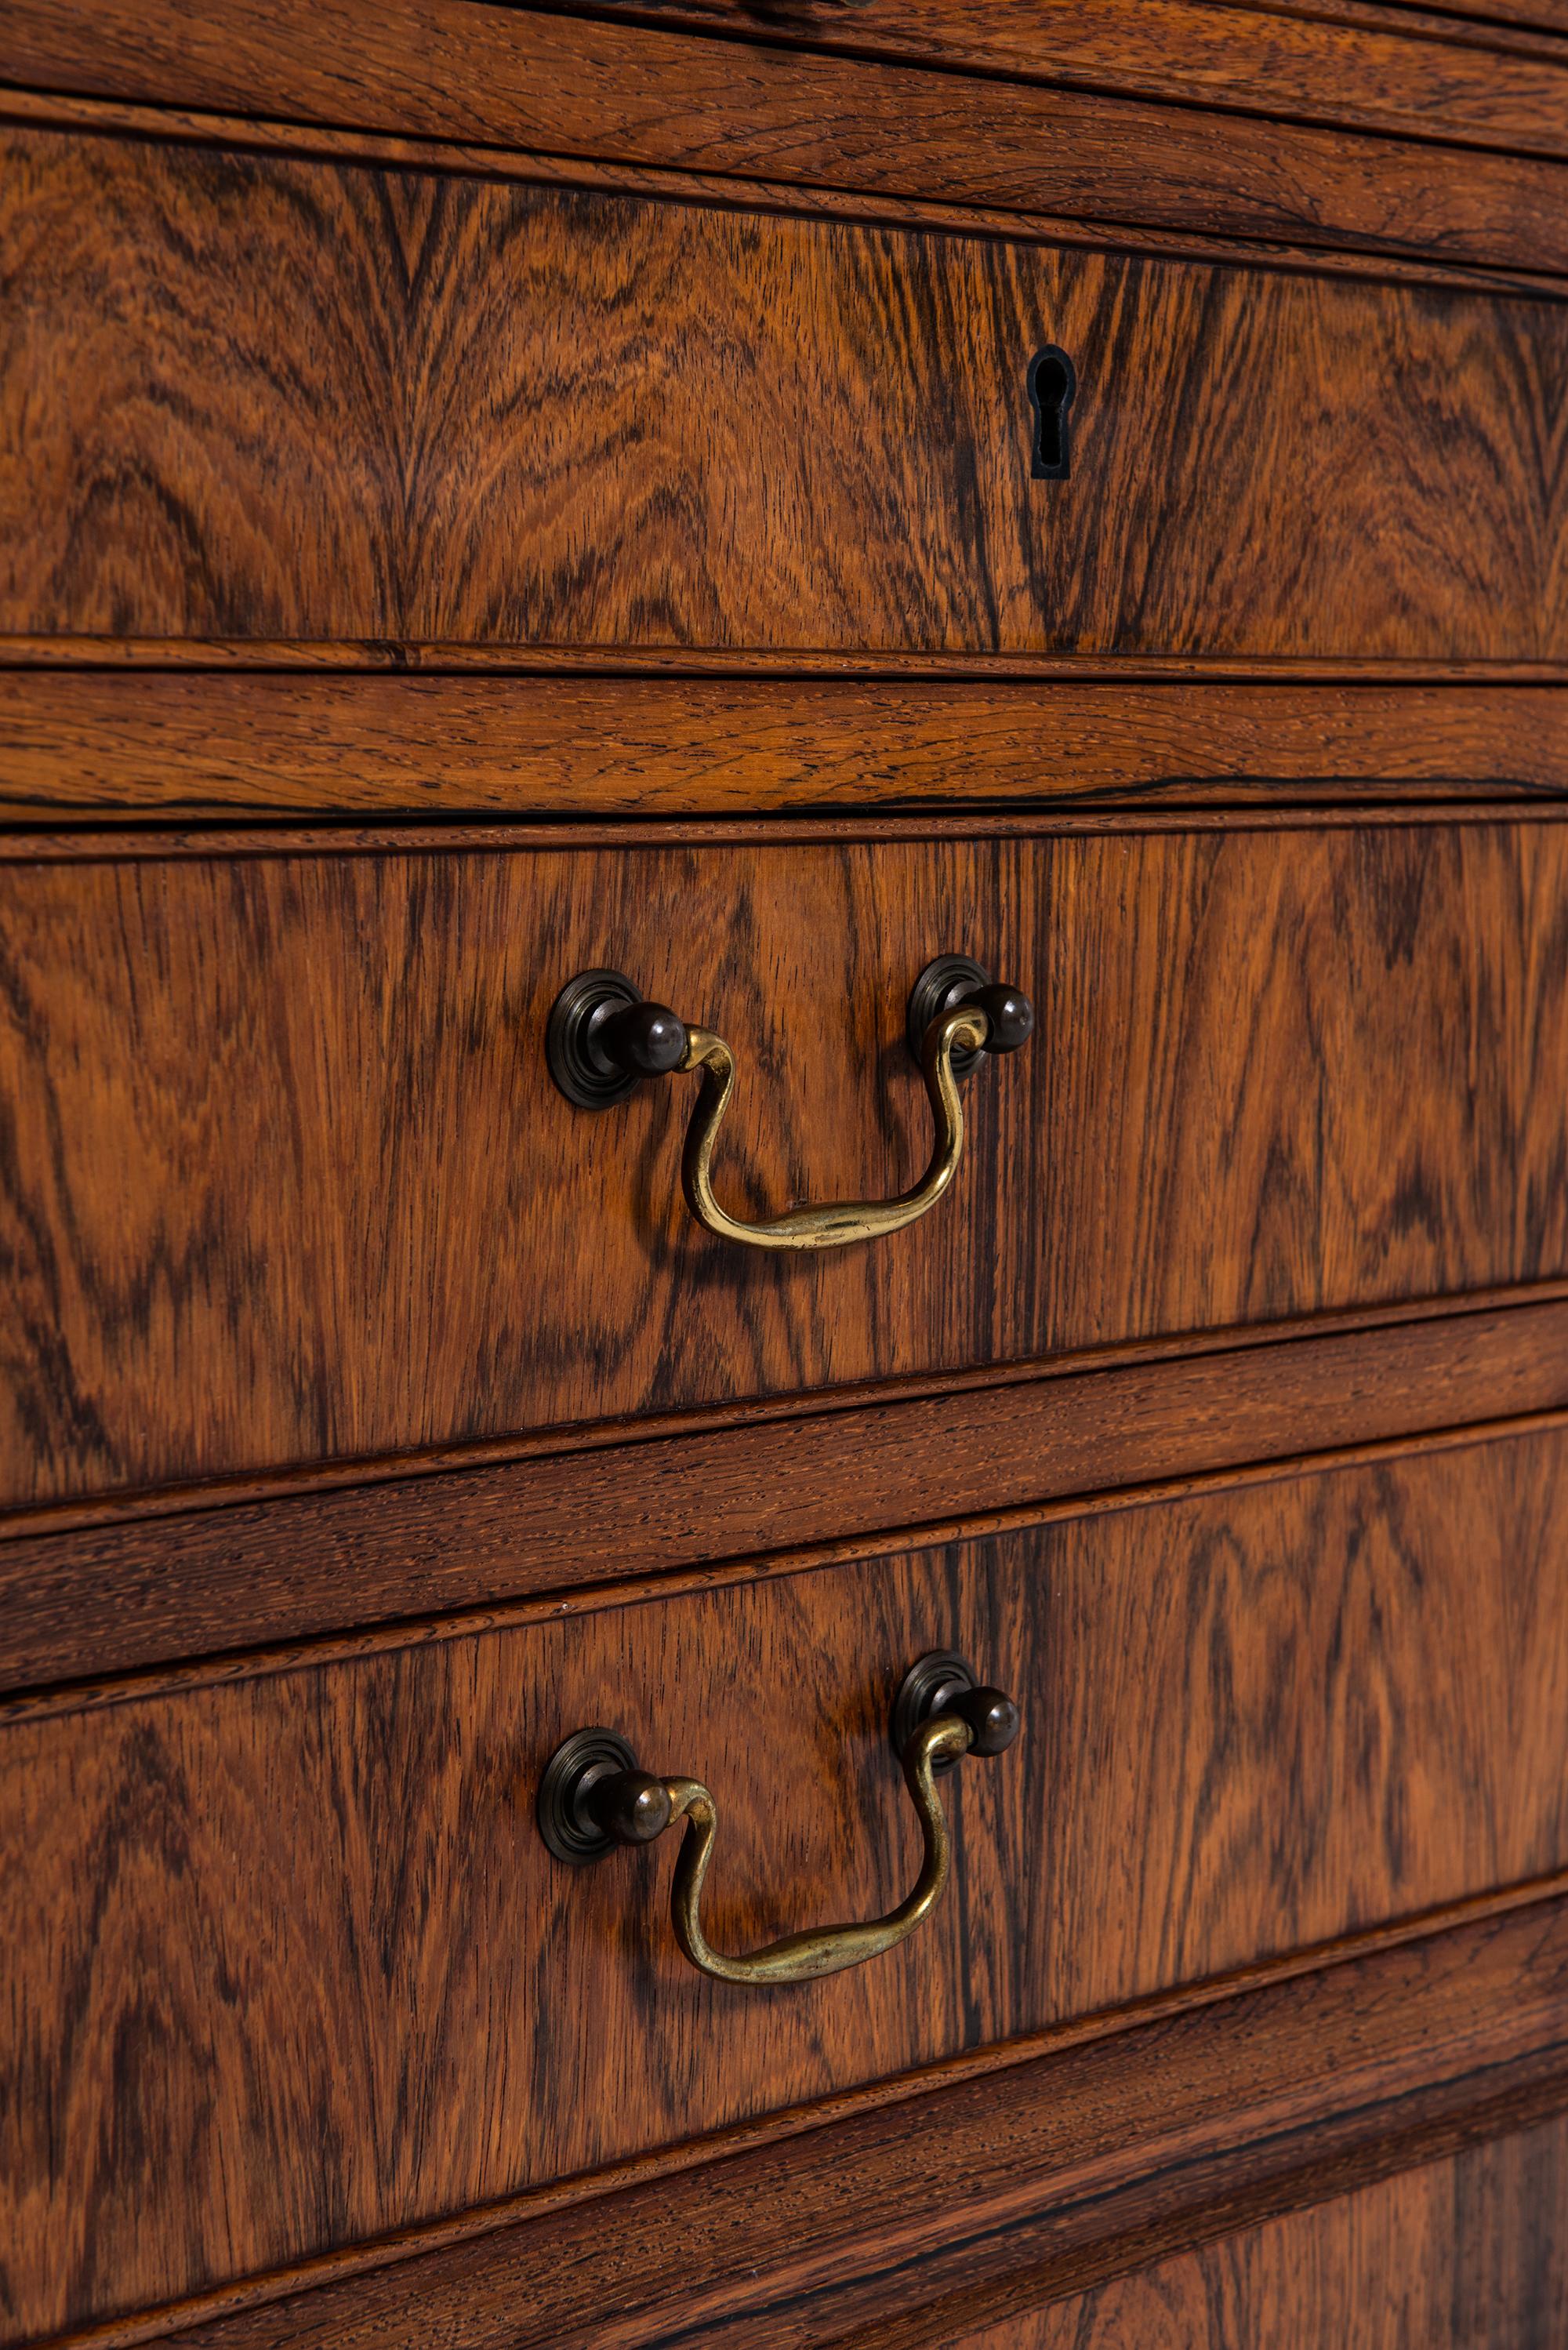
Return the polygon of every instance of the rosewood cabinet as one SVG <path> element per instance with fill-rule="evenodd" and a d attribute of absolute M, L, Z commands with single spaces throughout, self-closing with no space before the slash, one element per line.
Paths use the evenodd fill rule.
<path fill-rule="evenodd" d="M 0 2344 L 389 2350 L 1551 2350 L 1568 2327 L 1568 10 L 1167 0 L 649 0 L 640 6 L 6 0 L 0 56 Z"/>

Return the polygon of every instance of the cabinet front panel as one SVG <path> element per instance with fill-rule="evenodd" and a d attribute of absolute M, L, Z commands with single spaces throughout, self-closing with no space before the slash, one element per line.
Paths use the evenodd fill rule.
<path fill-rule="evenodd" d="M 0 229 L 9 255 L 0 389 L 0 629 L 45 634 L 682 649 L 1562 660 L 1568 651 L 1568 474 L 1561 462 L 1568 316 L 1556 302 L 1071 251 L 991 237 L 924 234 L 398 171 L 17 130 L 0 144 Z M 1050 345 L 1067 355 L 1076 391 L 1031 405 L 1030 364 Z"/>
<path fill-rule="evenodd" d="M 1551 821 L 1342 826 L 805 844 L 151 857 L 0 865 L 0 1238 L 16 1305 L 0 1327 L 0 1500 L 13 1503 L 430 1448 L 1248 1325 L 1563 1277 L 1568 1256 L 1568 829 Z M 915 1180 L 929 1150 L 931 1115 L 905 1038 L 909 990 L 933 955 L 961 950 L 1029 993 L 1038 1014 L 1033 1041 L 968 1079 L 964 1150 L 951 1189 L 921 1222 L 867 1243 L 780 1257 L 701 1232 L 680 1196 L 680 1157 L 697 1081 L 666 1076 L 598 1112 L 574 1107 L 551 1083 L 544 1044 L 552 1003 L 576 972 L 607 965 L 731 1043 L 739 1081 L 713 1166 L 721 1202 L 752 1219 L 803 1201 L 889 1196 Z"/>
<path fill-rule="evenodd" d="M 372 1656 L 234 1668 L 206 1680 L 0 1726 L 0 1916 L 26 1928 L 0 2010 L 0 2097 L 18 2152 L 5 2164 L 8 2340 L 286 2262 L 1568 1866 L 1562 1726 L 1568 1705 L 1568 1439 L 1559 1430 L 1415 1455 L 554 1621 L 442 1631 Z M 826 1981 L 768 1990 L 709 1981 L 679 1954 L 667 1908 L 676 1829 L 648 1848 L 572 1868 L 547 1856 L 533 1810 L 545 1761 L 572 1731 L 601 1723 L 625 1735 L 648 1770 L 703 1778 L 721 1814 L 703 1922 L 721 1951 L 888 1908 L 914 1878 L 919 1838 L 888 1738 L 891 1696 L 917 1656 L 953 1647 L 1020 1700 L 1024 1727 L 1007 1753 L 962 1762 L 942 1785 L 954 1824 L 953 1880 L 932 1916 L 898 1950 Z"/>

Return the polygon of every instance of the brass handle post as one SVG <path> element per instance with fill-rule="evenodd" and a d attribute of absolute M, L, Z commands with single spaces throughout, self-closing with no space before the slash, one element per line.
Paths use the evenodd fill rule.
<path fill-rule="evenodd" d="M 992 982 L 982 967 L 963 957 L 945 956 L 926 968 L 911 994 L 909 1024 L 931 1108 L 935 1137 L 927 1168 L 913 1187 L 891 1199 L 797 1206 L 776 1217 L 750 1222 L 733 1215 L 718 1201 L 712 1180 L 712 1158 L 735 1086 L 735 1058 L 724 1039 L 707 1028 L 688 1025 L 661 1005 L 647 1003 L 621 973 L 583 972 L 562 993 L 552 1012 L 548 1039 L 549 1064 L 559 1088 L 581 1107 L 607 1107 L 643 1079 L 676 1071 L 701 1074 L 701 1087 L 683 1147 L 682 1188 L 692 1214 L 708 1232 L 742 1245 L 773 1251 L 815 1251 L 888 1235 L 925 1215 L 950 1187 L 961 1157 L 965 1126 L 960 1083 L 982 1055 L 1011 1053 L 1026 1042 L 1034 1025 L 1032 1006 L 1018 990 Z"/>
<path fill-rule="evenodd" d="M 815 1980 L 862 1963 L 907 1939 L 940 1900 L 950 1870 L 950 1837 L 936 1777 L 965 1754 L 994 1756 L 1011 1745 L 1021 1722 L 1017 1706 L 999 1689 L 978 1685 L 964 1660 L 944 1652 L 922 1659 L 906 1677 L 893 1711 L 905 1780 L 923 1831 L 923 1859 L 914 1885 L 903 1900 L 879 1918 L 798 1931 L 751 1952 L 728 1956 L 712 1948 L 702 1927 L 700 1904 L 718 1828 L 718 1808 L 712 1794 L 700 1781 L 679 1775 L 659 1778 L 641 1770 L 624 1741 L 609 1731 L 579 1731 L 556 1750 L 541 1783 L 537 1815 L 544 1839 L 558 1858 L 577 1862 L 597 1859 L 619 1845 L 649 1844 L 676 1821 L 686 1825 L 671 1887 L 671 1916 L 678 1944 L 694 1967 L 716 1979 L 737 1984 L 774 1985 Z"/>

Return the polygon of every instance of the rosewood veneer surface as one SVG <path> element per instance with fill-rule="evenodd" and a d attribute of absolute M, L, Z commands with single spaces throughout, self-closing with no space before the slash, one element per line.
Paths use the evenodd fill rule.
<path fill-rule="evenodd" d="M 20 2339 L 443 2216 L 714 2129 L 1568 1868 L 1568 1794 L 1555 1763 L 1568 1695 L 1568 1437 L 1556 1429 L 815 1570 L 516 1627 L 447 1633 L 361 1658 L 279 1659 L 98 1705 L 26 1713 L 5 1727 L 5 1910 L 30 1922 L 0 2082 L 22 2137 L 8 2234 L 42 2254 L 11 2330 Z M 701 1980 L 672 1945 L 664 1846 L 576 1871 L 545 1854 L 533 1794 L 549 1752 L 582 1721 L 608 1720 L 651 1769 L 701 1777 L 718 1795 L 722 1829 L 705 1907 L 719 1948 L 745 1948 L 800 1926 L 890 1908 L 913 1875 L 916 1837 L 887 1732 L 892 1691 L 916 1655 L 950 1647 L 1009 1682 L 1027 1721 L 1016 1751 L 948 1784 L 958 1843 L 954 1892 L 917 1939 L 878 1965 L 765 1995 Z"/>
<path fill-rule="evenodd" d="M 14 1504 L 429 1447 L 874 1379 L 1026 1362 L 1066 1351 L 1568 1276 L 1568 1097 L 1539 1075 L 1568 1059 L 1568 828 L 1554 819 L 1339 826 L 1312 819 L 1054 831 L 1041 823 L 984 836 L 650 845 L 343 850 L 329 836 L 305 849 L 160 853 L 0 858 L 10 1013 L 0 1028 L 0 1099 L 15 1137 L 0 1201 L 16 1308 L 0 1340 L 0 1487 Z M 600 1114 L 566 1104 L 544 1066 L 548 1008 L 575 971 L 607 964 L 731 1041 L 741 1074 L 717 1168 L 722 1193 L 753 1216 L 802 1198 L 889 1194 L 915 1177 L 929 1149 L 929 1111 L 903 1036 L 909 988 L 933 954 L 974 952 L 1040 1006 L 1031 1047 L 969 1082 L 966 1158 L 950 1198 L 893 1243 L 778 1261 L 701 1234 L 680 1195 L 680 1151 L 695 1087 L 674 1076 Z"/>
<path fill-rule="evenodd" d="M 1543 113 L 1559 147 L 1563 43 L 1536 40 L 1493 58 L 1445 42 L 1389 42 L 1378 58 L 1343 57 L 1337 92 L 1324 105 L 1324 34 L 1303 62 L 1327 120 L 1300 122 L 1294 102 L 1264 118 L 1194 103 L 1185 16 L 1201 16 L 1209 45 L 1245 68 L 1259 48 L 1236 31 L 1278 35 L 1282 10 L 1167 10 L 1161 87 L 1177 103 L 979 73 L 916 71 L 901 60 L 812 52 L 776 41 L 691 38 L 644 25 L 612 2 L 592 19 L 464 0 L 191 0 L 168 15 L 119 0 L 10 0 L 0 33 L 0 70 L 24 92 L 76 93 L 100 102 L 151 102 L 178 138 L 178 114 L 195 109 L 308 129 L 317 143 L 357 131 L 475 145 L 490 167 L 535 169 L 702 173 L 731 197 L 764 184 L 792 202 L 960 205 L 1050 215 L 1082 232 L 1189 239 L 1221 236 L 1446 264 L 1561 272 L 1568 256 L 1561 163 L 1531 150 Z M 1473 102 L 1455 81 L 1486 91 L 1500 118 L 1493 140 L 1475 142 Z M 1044 43 L 1058 10 L 1025 6 L 995 13 Z M 1358 9 L 1382 33 L 1433 29 L 1399 7 Z M 1507 94 L 1510 67 L 1530 88 L 1517 114 Z M 1364 94 L 1359 105 L 1344 95 L 1350 76 Z"/>
<path fill-rule="evenodd" d="M 1563 1 L 587 0 L 6 0 L 0 39 L 0 2343 L 82 2350 L 1552 2350 L 1568 2333 L 1568 11 Z M 567 1106 L 545 1065 L 548 1009 L 574 972 L 610 964 L 734 1046 L 740 1082 L 714 1171 L 742 1214 L 907 1185 L 929 1139 L 905 1002 L 926 962 L 970 952 L 1034 1002 L 1032 1041 L 969 1080 L 958 1180 L 929 1218 L 872 1245 L 781 1260 L 701 1233 L 679 1188 L 691 1080 L 664 1078 L 600 1117 Z M 888 1708 L 915 1658 L 953 1645 L 1022 1705 L 1017 1745 L 948 1778 L 953 1878 L 918 1935 L 870 1965 L 768 1992 L 706 1979 L 679 1954 L 668 1907 L 675 1836 L 576 1870 L 548 1857 L 535 1814 L 545 1761 L 569 1731 L 606 1723 L 654 1771 L 705 1776 L 721 1811 L 706 1919 L 722 1950 L 894 1902 L 918 1859 Z M 1026 374 L 1048 343 L 1075 370 L 1064 473 L 1038 474 Z"/>
<path fill-rule="evenodd" d="M 8 317 L 1 359 L 0 631 L 29 635 L 421 639 L 514 644 L 1551 660 L 1568 656 L 1568 481 L 1560 433 L 1568 391 L 1568 310 L 1553 300 L 1384 286 L 773 216 L 624 197 L 17 128 L 0 134 Z M 1069 478 L 1052 485 L 1048 524 L 1031 469 L 1027 365 L 1045 343 L 1077 351 Z"/>
<path fill-rule="evenodd" d="M 245 2294 L 202 2296 L 184 2308 L 201 2350 L 393 2345 L 432 2307 L 460 2350 L 638 2350 L 654 2345 L 809 2350 L 825 2342 L 945 2343 L 983 2328 L 992 2345 L 1059 2322 L 1036 2304 L 1067 2300 L 1061 2324 L 1083 2321 L 1077 2295 L 1106 2279 L 1107 2315 L 1122 2306 L 1153 2327 L 1174 2269 L 1173 2324 L 1197 2324 L 1187 2279 L 1231 2275 L 1248 2293 L 1212 2313 L 1227 2334 L 1168 2334 L 1213 2348 L 1316 2314 L 1324 2294 L 1342 2325 L 1325 2339 L 1390 2345 L 1409 2305 L 1428 2322 L 1449 2289 L 1466 2343 L 1549 2339 L 1561 2289 L 1555 2163 L 1567 2084 L 1562 2034 L 1563 1910 L 1559 1898 L 1397 1944 L 1228 1986 L 1120 2029 L 1058 2033 L 967 2081 L 927 2075 L 915 2095 L 763 2143 L 715 2146 L 716 2160 L 623 2184 L 615 2199 L 493 2206 L 462 2232 L 431 2230 L 397 2261 L 324 2262 L 307 2295 L 275 2279 Z M 1304 2312 L 1286 2290 L 1272 2243 L 1306 2246 Z M 1449 2197 L 1460 2178 L 1498 2181 L 1498 2204 Z M 1286 2221 L 1256 2267 L 1248 2238 L 1276 2216 Z M 1404 2171 L 1410 2192 L 1385 2199 L 1365 2190 Z M 1448 2226 L 1439 2239 L 1420 2220 L 1441 2211 Z M 1151 2262 L 1147 2288 L 1128 2271 Z"/>
<path fill-rule="evenodd" d="M 1058 801 L 1211 804 L 1554 795 L 1568 786 L 1568 694 L 1542 684 L 1054 680 L 703 679 L 486 675 L 352 676 L 249 669 L 237 673 L 130 667 L 0 671 L 0 809 L 37 821 L 87 819 L 121 811 L 211 819 L 323 816 L 669 816 L 1012 805 L 1023 811 Z"/>

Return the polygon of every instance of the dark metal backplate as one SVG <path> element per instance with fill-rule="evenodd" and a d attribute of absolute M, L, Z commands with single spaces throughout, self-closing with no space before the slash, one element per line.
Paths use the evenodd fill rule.
<path fill-rule="evenodd" d="M 935 1651 L 921 1657 L 904 1677 L 894 1702 L 889 1725 L 892 1744 L 900 1760 L 912 1735 L 940 1709 L 938 1700 L 944 1693 L 976 1688 L 976 1676 L 966 1659 L 954 1651 Z M 940 1757 L 934 1768 L 940 1773 L 953 1768 L 957 1756 Z"/>
<path fill-rule="evenodd" d="M 601 1726 L 573 1732 L 553 1754 L 541 1780 L 536 1804 L 537 1822 L 543 1840 L 555 1857 L 576 1866 L 597 1860 L 616 1848 L 612 1839 L 581 1815 L 577 1798 L 585 1783 L 609 1772 L 635 1771 L 639 1766 L 632 1748 L 619 1734 Z"/>
<path fill-rule="evenodd" d="M 928 965 L 915 983 L 909 1000 L 907 1031 L 910 1052 L 917 1064 L 920 1063 L 925 1036 L 932 1022 L 965 996 L 990 983 L 991 974 L 972 958 L 960 954 L 943 954 Z M 982 1056 L 980 1047 L 961 1047 L 952 1052 L 951 1064 L 955 1076 L 961 1078 L 971 1074 Z"/>

